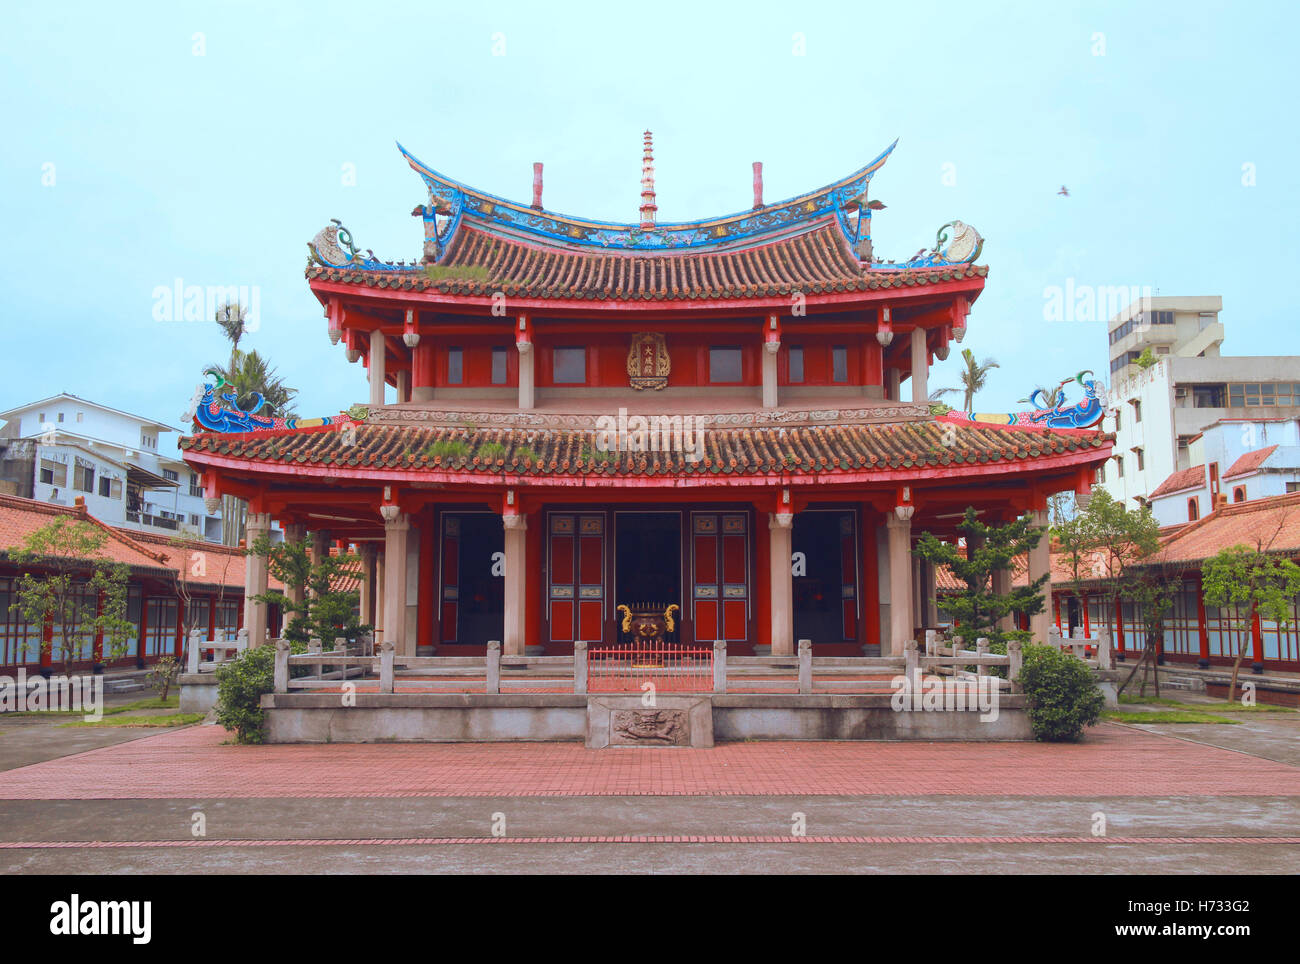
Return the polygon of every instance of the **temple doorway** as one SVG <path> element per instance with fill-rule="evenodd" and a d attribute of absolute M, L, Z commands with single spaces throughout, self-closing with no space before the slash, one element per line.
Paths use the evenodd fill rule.
<path fill-rule="evenodd" d="M 679 607 L 674 614 L 675 629 L 664 637 L 669 641 L 676 641 L 680 638 L 682 533 L 681 512 L 675 511 L 615 512 L 614 606 L 626 605 L 635 610 L 639 608 L 661 612 L 672 604 Z M 619 627 L 622 621 L 616 618 L 615 627 Z"/>
<path fill-rule="evenodd" d="M 446 513 L 443 518 L 442 599 L 441 615 L 443 643 L 485 647 L 488 640 L 502 640 L 504 630 L 504 531 L 501 516 L 495 513 Z"/>
<path fill-rule="evenodd" d="M 815 645 L 853 643 L 857 637 L 856 560 L 855 515 L 851 512 L 810 510 L 795 515 L 792 536 L 793 631 L 795 639 L 810 639 Z"/>

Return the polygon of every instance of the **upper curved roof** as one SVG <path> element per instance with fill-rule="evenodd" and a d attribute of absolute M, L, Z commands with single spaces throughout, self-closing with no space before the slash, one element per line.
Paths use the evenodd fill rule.
<path fill-rule="evenodd" d="M 800 234 L 833 214 L 850 240 L 856 240 L 856 231 L 849 225 L 846 214 L 865 201 L 865 192 L 874 173 L 882 167 L 896 146 L 897 139 L 869 163 L 851 175 L 813 191 L 752 210 L 689 222 L 659 223 L 647 228 L 638 224 L 590 220 L 535 208 L 486 193 L 441 174 L 419 160 L 398 142 L 398 148 L 429 189 L 430 202 L 424 214 L 427 222 L 437 214 L 452 220 L 445 232 L 451 234 L 463 217 L 492 232 L 524 240 L 576 248 L 616 249 L 640 253 L 749 246 Z"/>

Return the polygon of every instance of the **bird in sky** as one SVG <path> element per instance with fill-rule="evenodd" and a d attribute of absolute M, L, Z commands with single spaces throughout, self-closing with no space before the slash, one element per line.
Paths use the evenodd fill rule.
<path fill-rule="evenodd" d="M 1069 196 L 1069 192 L 1066 186 L 1062 185 L 1060 189 L 1057 194 L 1061 196 L 1067 197 Z"/>

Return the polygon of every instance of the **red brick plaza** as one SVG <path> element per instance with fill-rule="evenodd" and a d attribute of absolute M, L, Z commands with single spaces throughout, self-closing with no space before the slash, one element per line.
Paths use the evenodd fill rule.
<path fill-rule="evenodd" d="M 683 795 L 1039 796 L 1043 797 L 1300 796 L 1300 768 L 1242 753 L 1104 723 L 1079 744 L 995 743 L 734 743 L 707 749 L 589 751 L 577 743 L 225 746 L 229 734 L 215 726 L 192 727 L 0 773 L 0 800 L 222 798 Z"/>

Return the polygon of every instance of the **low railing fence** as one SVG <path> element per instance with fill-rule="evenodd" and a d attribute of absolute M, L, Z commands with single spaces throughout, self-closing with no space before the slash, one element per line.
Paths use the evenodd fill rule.
<path fill-rule="evenodd" d="M 800 640 L 794 655 L 730 656 L 724 641 L 715 642 L 711 648 L 678 644 L 591 647 L 581 640 L 574 644 L 574 656 L 502 655 L 500 641 L 489 641 L 483 657 L 398 656 L 391 642 L 379 644 L 376 656 L 339 649 L 293 655 L 284 641 L 276 640 L 275 692 L 338 688 L 341 681 L 361 679 L 384 694 L 429 690 L 434 681 L 459 685 L 454 692 L 477 689 L 488 694 L 525 690 L 587 694 L 644 692 L 650 683 L 656 691 L 724 694 L 730 692 L 864 693 L 888 691 L 901 674 L 914 681 L 922 676 L 981 681 L 1005 691 L 1020 692 L 1015 680 L 1024 662 L 1019 641 L 1010 641 L 1006 655 L 989 652 L 987 640 L 980 639 L 969 649 L 959 636 L 946 640 L 929 630 L 924 650 L 913 640 L 905 641 L 902 657 L 814 657 L 810 640 Z M 307 675 L 294 677 L 292 669 L 315 669 Z M 1002 667 L 1005 677 L 992 671 Z"/>
<path fill-rule="evenodd" d="M 234 641 L 207 640 L 201 630 L 193 630 L 188 634 L 186 656 L 186 672 L 192 674 L 215 671 L 218 666 L 238 658 L 248 647 L 248 631 L 240 628 Z M 212 654 L 210 660 L 203 657 L 208 651 Z"/>
<path fill-rule="evenodd" d="M 945 640 L 936 630 L 926 630 L 924 656 L 915 640 L 907 640 L 904 650 L 906 675 L 913 679 L 915 673 L 947 676 L 957 679 L 972 680 L 980 685 L 1002 689 L 1017 693 L 1021 691 L 1016 680 L 1023 665 L 1023 649 L 1019 640 L 1008 641 L 1006 654 L 992 653 L 987 638 L 977 638 L 973 649 L 967 647 L 963 637 L 957 635 Z M 989 672 L 994 668 L 1005 669 L 1005 676 Z"/>
<path fill-rule="evenodd" d="M 636 642 L 629 645 L 589 647 L 584 643 L 575 646 L 575 670 L 585 651 L 586 688 L 588 693 L 612 693 L 641 692 L 651 689 L 666 692 L 712 692 L 714 685 L 714 649 L 681 644 Z"/>

